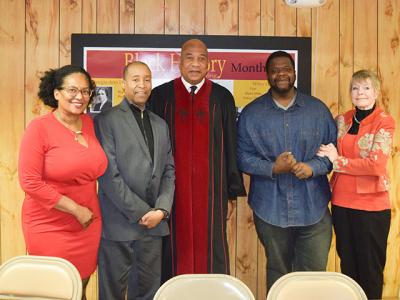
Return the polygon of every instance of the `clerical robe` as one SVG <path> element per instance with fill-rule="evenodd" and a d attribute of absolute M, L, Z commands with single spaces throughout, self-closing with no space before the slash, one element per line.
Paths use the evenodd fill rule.
<path fill-rule="evenodd" d="M 241 175 L 237 168 L 236 153 L 236 111 L 232 94 L 225 88 L 207 79 L 196 95 L 191 95 L 186 89 L 182 82 L 181 77 L 153 89 L 149 103 L 149 108 L 167 121 L 169 126 L 175 161 L 176 180 L 175 199 L 170 221 L 171 235 L 164 243 L 163 274 L 163 281 L 178 274 L 197 273 L 222 273 L 229 274 L 229 263 L 228 248 L 226 236 L 226 223 L 228 199 L 234 199 L 238 196 L 245 196 L 245 191 Z"/>

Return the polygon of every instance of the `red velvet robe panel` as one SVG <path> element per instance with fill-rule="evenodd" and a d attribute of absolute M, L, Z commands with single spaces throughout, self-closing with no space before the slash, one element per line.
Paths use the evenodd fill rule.
<path fill-rule="evenodd" d="M 209 119 L 209 96 L 211 88 L 211 84 L 206 84 L 194 95 L 190 95 L 180 79 L 174 82 L 175 97 L 175 143 L 180 146 L 175 148 L 176 171 L 175 212 L 179 219 L 175 226 L 176 245 L 179 250 L 177 262 L 177 274 L 196 273 L 207 273 L 207 249 L 208 233 L 205 229 L 208 225 L 208 188 L 208 161 L 209 133 L 208 129 Z"/>
<path fill-rule="evenodd" d="M 226 234 L 227 199 L 234 199 L 245 194 L 242 178 L 237 168 L 236 159 L 236 112 L 232 95 L 228 90 L 219 85 L 207 80 L 193 99 L 182 83 L 182 79 L 178 78 L 154 89 L 149 102 L 149 108 L 166 120 L 169 125 L 174 154 L 176 169 L 176 187 L 174 207 L 171 217 L 171 236 L 164 241 L 163 264 L 163 281 L 173 276 L 186 273 L 224 273 L 229 274 L 229 261 Z"/>

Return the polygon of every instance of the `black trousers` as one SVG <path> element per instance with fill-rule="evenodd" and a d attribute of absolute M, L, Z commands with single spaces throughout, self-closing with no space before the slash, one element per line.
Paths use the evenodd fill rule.
<path fill-rule="evenodd" d="M 99 300 L 152 300 L 156 292 L 160 285 L 161 267 L 161 237 L 147 236 L 141 239 L 132 241 L 116 241 L 101 239 L 98 260 L 99 288 Z M 124 297 L 127 293 L 127 298 Z"/>
<path fill-rule="evenodd" d="M 336 248 L 341 260 L 341 269 L 342 273 L 354 279 L 363 289 L 369 299 L 381 299 L 383 284 L 383 273 L 386 260 L 387 239 L 389 231 L 391 214 L 390 210 L 376 211 L 367 211 L 345 208 L 332 205 L 332 216 L 333 224 L 336 235 Z"/>

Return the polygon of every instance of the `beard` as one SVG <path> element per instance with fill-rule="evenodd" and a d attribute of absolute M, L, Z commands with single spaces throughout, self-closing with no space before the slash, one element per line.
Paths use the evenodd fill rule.
<path fill-rule="evenodd" d="M 270 82 L 270 86 L 273 91 L 278 94 L 283 95 L 287 93 L 293 89 L 294 85 L 294 80 L 292 80 L 288 79 L 288 82 L 286 86 L 279 86 L 275 80 L 272 85 Z"/>

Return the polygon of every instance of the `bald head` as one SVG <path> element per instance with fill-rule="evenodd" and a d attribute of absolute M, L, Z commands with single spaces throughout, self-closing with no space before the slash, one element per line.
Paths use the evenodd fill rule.
<path fill-rule="evenodd" d="M 191 40 L 187 40 L 182 46 L 181 49 L 181 53 L 188 49 L 188 48 L 195 47 L 202 49 L 208 54 L 207 46 L 206 46 L 204 42 L 198 39 L 189 39 Z"/>
<path fill-rule="evenodd" d="M 207 46 L 201 40 L 197 39 L 190 39 L 183 44 L 181 50 L 180 64 L 179 66 L 182 77 L 188 82 L 193 85 L 200 83 L 205 77 L 208 71 L 208 53 Z"/>

